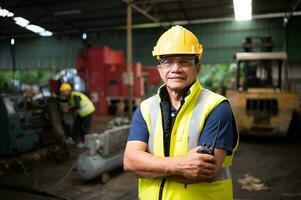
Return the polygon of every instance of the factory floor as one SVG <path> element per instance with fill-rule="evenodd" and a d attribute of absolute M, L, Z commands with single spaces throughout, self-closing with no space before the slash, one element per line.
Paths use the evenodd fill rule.
<path fill-rule="evenodd" d="M 50 200 L 55 199 L 78 200 L 91 200 L 102 199 L 106 200 L 135 199 L 137 198 L 137 181 L 133 174 L 125 173 L 121 167 L 114 170 L 109 173 L 111 179 L 108 183 L 103 184 L 100 177 L 90 181 L 81 180 L 74 168 L 75 161 L 79 155 L 88 150 L 86 148 L 78 149 L 73 145 L 68 145 L 67 148 L 70 155 L 63 161 L 57 162 L 57 160 L 45 159 L 33 166 L 23 168 L 26 164 L 18 166 L 18 168 L 13 166 L 8 170 L 0 170 L 0 199 L 5 200 Z M 107 124 L 113 117 L 104 117 L 100 118 L 94 118 L 90 133 L 100 133 L 106 128 Z M 3 161 L 0 157 L 0 162 Z"/>
<path fill-rule="evenodd" d="M 79 154 L 85 150 L 79 150 L 69 146 L 71 157 L 63 163 L 59 164 L 54 162 L 48 161 L 41 163 L 38 167 L 31 171 L 10 172 L 0 175 L 0 195 L 2 200 L 42 200 L 59 199 L 82 200 L 88 200 L 105 199 L 109 200 L 128 199 L 134 199 L 137 195 L 137 182 L 133 175 L 123 172 L 122 167 L 111 172 L 110 173 L 111 179 L 107 184 L 103 184 L 99 177 L 91 181 L 84 181 L 79 178 L 73 168 L 74 162 Z"/>
<path fill-rule="evenodd" d="M 234 189 L 234 200 L 301 200 L 301 158 L 300 154 L 301 150 L 301 138 L 242 137 L 233 162 L 232 172 Z M 137 199 L 137 178 L 133 175 L 125 172 L 120 168 L 110 172 L 111 180 L 105 184 L 101 183 L 101 178 L 99 177 L 91 181 L 84 181 L 79 178 L 76 172 L 73 168 L 74 163 L 79 154 L 83 153 L 85 149 L 76 149 L 72 145 L 68 147 L 70 157 L 61 163 L 49 160 L 44 161 L 31 170 L 25 170 L 2 172 L 0 175 L 0 199 L 5 200 L 46 200 L 59 199 L 82 200 L 94 200 L 98 199 L 107 200 L 128 200 Z M 105 127 L 106 123 L 110 118 L 104 119 L 95 119 L 93 124 L 92 131 L 97 132 Z M 295 131 L 299 133 L 300 129 Z"/>

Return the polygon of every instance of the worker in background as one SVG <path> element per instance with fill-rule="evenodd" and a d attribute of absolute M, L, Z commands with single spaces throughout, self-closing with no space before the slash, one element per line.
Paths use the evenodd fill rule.
<path fill-rule="evenodd" d="M 84 147 L 84 136 L 89 133 L 90 128 L 92 121 L 92 117 L 93 113 L 95 110 L 95 108 L 92 102 L 86 95 L 82 93 L 77 91 L 73 91 L 71 85 L 67 83 L 63 83 L 60 87 L 60 91 L 63 96 L 66 97 L 71 108 L 75 110 L 75 115 L 71 136 L 72 138 L 67 138 L 67 143 L 72 144 L 75 140 L 77 143 L 75 147 L 80 148 Z"/>
<path fill-rule="evenodd" d="M 232 181 L 230 169 L 234 153 L 238 143 L 238 135 L 233 114 L 228 100 L 222 96 L 203 88 L 197 78 L 200 68 L 199 62 L 203 52 L 202 46 L 194 34 L 181 26 L 174 26 L 165 32 L 159 39 L 153 50 L 153 56 L 159 60 L 158 68 L 160 76 L 164 83 L 159 89 L 157 94 L 143 101 L 133 114 L 130 132 L 124 155 L 124 169 L 135 174 L 139 177 L 139 199 L 144 200 L 148 199 L 179 200 L 187 199 L 192 200 L 226 200 L 233 199 Z M 217 136 L 214 155 L 199 152 L 200 145 L 212 145 L 216 134 Z"/>

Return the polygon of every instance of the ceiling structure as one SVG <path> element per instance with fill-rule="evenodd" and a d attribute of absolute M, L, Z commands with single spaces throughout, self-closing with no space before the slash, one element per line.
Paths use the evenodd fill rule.
<path fill-rule="evenodd" d="M 234 19 L 233 3 L 232 0 L 131 0 L 36 0 L 0 0 L 0 7 L 6 9 L 15 14 L 15 17 L 19 16 L 29 20 L 31 24 L 38 25 L 56 34 L 64 34 L 80 32 L 84 32 L 125 28 L 127 20 L 127 6 L 130 2 L 132 6 L 132 20 L 133 28 L 138 28 L 160 26 L 167 26 L 174 23 L 187 24 L 199 23 L 206 21 L 217 21 L 230 20 Z M 289 15 L 293 12 L 299 16 L 301 12 L 300 0 L 252 0 L 252 13 L 255 18 L 282 16 L 286 13 Z M 0 17 L 0 37 L 16 37 L 24 35 L 35 35 L 35 34 L 15 24 L 12 18 L 4 17 Z"/>

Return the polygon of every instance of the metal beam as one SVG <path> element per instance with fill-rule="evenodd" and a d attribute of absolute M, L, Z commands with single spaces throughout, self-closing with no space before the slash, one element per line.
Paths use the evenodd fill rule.
<path fill-rule="evenodd" d="M 80 32 L 81 30 L 73 25 L 66 21 L 60 17 L 58 16 L 54 16 L 54 18 L 55 18 L 62 23 L 72 29 L 78 30 Z M 52 11 L 45 7 L 45 6 L 38 4 L 37 5 L 38 7 L 45 12 L 51 16 L 53 15 Z M 41 20 L 41 17 L 37 18 L 37 19 L 32 21 L 32 23 L 39 22 L 37 21 Z M 34 1 L 36 4 L 36 0 Z M 43 28 L 45 28 L 44 26 Z"/>
<path fill-rule="evenodd" d="M 122 0 L 123 2 L 129 5 L 130 4 L 132 8 L 133 8 L 140 13 L 152 21 L 159 23 L 160 21 L 160 20 L 153 16 L 148 13 L 148 12 L 134 4 L 133 1 L 127 0 Z"/>
<path fill-rule="evenodd" d="M 187 21 L 182 21 L 184 20 L 171 22 L 165 21 L 159 23 L 155 22 L 147 23 L 141 23 L 133 24 L 131 25 L 132 29 L 141 29 L 150 28 L 163 27 L 167 27 L 173 25 L 180 25 L 199 24 L 203 24 L 219 22 L 226 22 L 235 21 L 234 17 L 225 17 L 221 18 L 216 18 L 202 19 L 198 19 Z M 84 29 L 88 32 L 101 31 L 116 30 L 124 30 L 126 29 L 126 25 L 121 25 L 123 26 L 116 25 L 118 26 L 109 26 L 101 28 L 86 28 Z M 286 13 L 271 13 L 259 15 L 253 15 L 253 19 L 261 19 L 276 18 L 280 18 L 286 16 Z M 15 38 L 30 37 L 32 37 L 32 34 L 27 34 L 23 33 L 25 34 L 19 34 L 15 36 Z M 76 33 L 79 31 L 77 30 L 66 30 L 63 32 L 67 34 L 70 33 Z M 296 11 L 292 13 L 292 16 L 301 16 L 301 11 Z M 2 39 L 9 38 L 9 36 L 5 37 L 2 37 Z"/>
<path fill-rule="evenodd" d="M 135 2 L 136 5 L 143 4 L 152 4 L 163 3 L 178 2 L 182 0 L 143 0 L 145 1 Z"/>

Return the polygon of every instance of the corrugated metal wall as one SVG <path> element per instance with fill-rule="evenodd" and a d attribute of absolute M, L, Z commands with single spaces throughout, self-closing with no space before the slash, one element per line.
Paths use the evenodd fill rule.
<path fill-rule="evenodd" d="M 273 19 L 261 19 L 244 22 L 234 22 L 236 21 L 214 23 L 200 24 L 185 26 L 197 35 L 204 47 L 204 52 L 203 63 L 229 63 L 234 62 L 233 55 L 237 52 L 242 50 L 242 44 L 246 36 L 272 36 L 276 46 L 276 50 L 283 50 L 284 32 L 282 18 L 275 18 Z M 15 51 L 16 53 L 16 69 L 46 69 L 67 68 L 75 66 L 75 58 L 82 46 L 81 35 L 75 36 L 64 36 L 45 38 L 37 37 L 28 39 L 16 39 Z M 152 49 L 160 35 L 166 30 L 162 28 L 153 28 L 151 29 L 141 29 L 133 31 L 133 56 L 135 61 L 141 61 L 145 66 L 150 65 L 155 65 L 156 61 L 151 55 Z M 126 39 L 125 30 L 105 31 L 87 35 L 89 43 L 96 45 L 107 45 L 114 49 L 126 51 Z M 301 27 L 301 17 L 291 19 L 288 29 L 288 47 L 289 59 L 292 61 L 301 61 Z M 11 69 L 11 57 L 9 40 L 5 41 L 0 41 L 0 69 Z"/>
<path fill-rule="evenodd" d="M 75 67 L 75 62 L 76 56 L 80 47 L 80 39 L 73 39 L 69 37 L 54 37 L 44 38 L 38 37 L 36 38 L 18 39 L 17 37 L 15 40 L 16 42 L 14 47 L 15 51 L 16 69 L 51 69 L 66 68 Z M 12 65 L 10 49 L 10 44 L 3 44 L 0 47 L 0 69 L 11 69 Z M 11 41 L 6 41 L 8 43 Z"/>
<path fill-rule="evenodd" d="M 274 20 L 261 20 L 241 22 L 229 22 L 223 23 L 205 24 L 198 26 L 193 27 L 193 31 L 198 34 L 199 39 L 201 40 L 204 46 L 204 63 L 228 63 L 234 61 L 233 57 L 236 52 L 243 51 L 242 45 L 246 37 L 267 36 L 272 36 L 277 50 L 281 49 L 283 45 L 283 37 L 282 39 L 283 31 L 282 24 L 279 20 L 272 19 Z"/>

